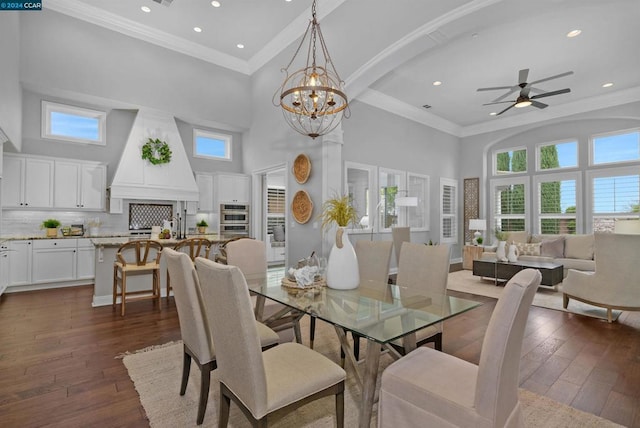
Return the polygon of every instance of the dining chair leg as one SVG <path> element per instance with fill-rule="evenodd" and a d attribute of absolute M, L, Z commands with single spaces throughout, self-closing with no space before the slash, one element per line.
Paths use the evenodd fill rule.
<path fill-rule="evenodd" d="M 344 390 L 335 395 L 336 417 L 336 424 L 337 428 L 344 428 Z"/>
<path fill-rule="evenodd" d="M 211 372 L 215 367 L 215 361 L 213 361 L 200 366 L 201 374 L 201 384 L 199 402 L 197 418 L 197 424 L 201 425 L 204 419 L 205 414 L 207 405 L 210 386 L 210 380 Z"/>
<path fill-rule="evenodd" d="M 219 425 L 218 423 L 219 428 L 226 428 L 228 424 L 229 416 L 230 405 L 231 397 L 225 394 L 226 388 L 222 382 L 220 382 L 220 392 L 219 415 Z"/>
<path fill-rule="evenodd" d="M 112 307 L 114 308 L 116 307 L 117 293 L 117 283 L 118 279 L 117 274 L 117 268 L 118 267 L 114 266 L 113 271 L 113 298 Z"/>
<path fill-rule="evenodd" d="M 185 394 L 188 382 L 192 358 L 185 350 L 183 353 L 183 368 L 181 385 L 180 392 L 181 397 Z"/>
<path fill-rule="evenodd" d="M 125 310 L 126 282 L 126 276 L 123 271 L 122 275 L 121 284 L 121 316 L 125 316 Z"/>
<path fill-rule="evenodd" d="M 360 336 L 354 332 L 352 332 L 353 346 L 354 356 L 356 360 L 359 360 L 360 346 Z"/>
<path fill-rule="evenodd" d="M 316 318 L 312 316 L 311 318 L 310 316 L 310 332 L 309 330 L 310 338 L 310 349 L 313 349 L 314 346 L 315 332 Z"/>

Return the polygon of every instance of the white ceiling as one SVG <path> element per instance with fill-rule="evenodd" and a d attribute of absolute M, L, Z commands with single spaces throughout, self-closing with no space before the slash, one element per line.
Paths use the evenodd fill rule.
<path fill-rule="evenodd" d="M 530 123 L 640 100 L 640 57 L 638 53 L 640 0 L 318 0 L 317 13 L 330 53 L 341 76 L 347 83 L 347 96 L 456 135 L 465 136 Z M 47 0 L 42 6 L 250 75 L 281 52 L 291 57 L 311 16 L 311 0 L 220 0 L 221 7 L 213 8 L 210 0 L 174 0 L 168 7 L 149 0 Z M 538 100 L 549 105 L 545 110 L 532 107 L 510 110 L 499 116 L 490 116 L 489 112 L 499 112 L 510 104 L 484 106 L 508 91 L 476 92 L 479 87 L 509 86 L 518 84 L 518 70 L 529 68 L 529 83 L 572 70 L 575 74 L 533 85 L 546 92 L 570 87 L 572 92 Z M 567 38 L 565 34 L 574 29 L 583 30 L 577 38 Z M 151 13 L 141 12 L 142 5 L 151 8 Z M 613 82 L 612 88 L 602 88 L 605 82 Z M 203 30 L 199 34 L 192 30 L 196 25 Z M 439 87 L 431 84 L 436 80 L 444 82 Z M 516 92 L 504 100 L 515 100 Z M 245 49 L 236 48 L 237 43 L 245 44 Z"/>

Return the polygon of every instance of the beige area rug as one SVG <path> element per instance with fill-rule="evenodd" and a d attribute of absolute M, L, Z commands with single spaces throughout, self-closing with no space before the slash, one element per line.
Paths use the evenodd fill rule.
<path fill-rule="evenodd" d="M 182 364 L 182 344 L 178 342 L 145 349 L 125 356 L 123 360 L 137 391 L 150 423 L 150 427 L 196 427 L 196 420 L 200 382 L 198 368 L 193 364 L 186 394 L 180 397 L 179 392 Z M 592 427 L 604 428 L 621 426 L 588 413 L 580 411 L 537 394 L 521 389 L 520 394 L 526 425 L 530 427 L 573 427 L 577 428 Z M 335 409 L 333 397 L 325 397 L 286 415 L 269 425 L 275 427 L 335 427 Z M 337 362 L 339 358 L 338 340 L 332 327 L 323 322 L 318 322 L 316 330 L 315 349 Z M 357 427 L 358 415 L 359 390 L 349 366 L 345 399 L 345 427 Z M 216 427 L 218 417 L 219 387 L 217 371 L 213 371 L 210 394 L 203 427 Z M 250 427 L 249 423 L 237 407 L 232 402 L 229 427 Z M 382 355 L 380 372 L 393 361 L 389 355 Z M 376 427 L 377 410 L 375 408 L 371 426 Z M 307 325 L 303 325 L 303 331 L 308 331 Z"/>
<path fill-rule="evenodd" d="M 570 300 L 567 311 L 563 308 L 562 289 L 562 283 L 557 286 L 557 291 L 546 287 L 540 287 L 535 296 L 532 304 L 536 306 L 573 313 L 607 320 L 607 313 L 606 309 L 590 305 L 574 300 Z M 490 297 L 498 299 L 503 289 L 503 285 L 496 286 L 493 279 L 482 279 L 478 276 L 474 276 L 469 269 L 450 273 L 449 275 L 447 288 L 451 290 Z M 622 311 L 613 310 L 613 319 L 617 320 Z"/>

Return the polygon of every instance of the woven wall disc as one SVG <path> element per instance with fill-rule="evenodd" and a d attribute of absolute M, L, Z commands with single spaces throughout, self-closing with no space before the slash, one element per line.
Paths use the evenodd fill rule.
<path fill-rule="evenodd" d="M 294 218 L 298 223 L 303 224 L 307 223 L 312 215 L 313 209 L 313 203 L 307 192 L 303 190 L 300 190 L 295 193 L 291 205 L 291 210 Z"/>
<path fill-rule="evenodd" d="M 293 173 L 296 180 L 299 184 L 304 184 L 308 179 L 310 175 L 311 169 L 311 164 L 310 160 L 308 156 L 304 154 L 300 154 L 295 158 L 293 165 Z"/>

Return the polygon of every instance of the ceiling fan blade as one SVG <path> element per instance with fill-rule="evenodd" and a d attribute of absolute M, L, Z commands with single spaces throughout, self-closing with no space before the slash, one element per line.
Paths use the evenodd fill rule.
<path fill-rule="evenodd" d="M 530 92 L 532 93 L 541 94 L 539 93 L 544 93 L 547 91 L 531 86 L 529 86 Z"/>
<path fill-rule="evenodd" d="M 570 88 L 566 88 L 560 90 L 548 92 L 532 96 L 531 99 L 536 99 L 561 94 L 568 93 L 570 92 Z"/>
<path fill-rule="evenodd" d="M 502 114 L 508 110 L 515 106 L 515 103 L 511 105 L 505 109 L 498 113 L 497 114 L 497 115 L 501 115 Z"/>
<path fill-rule="evenodd" d="M 519 71 L 519 80 L 518 80 L 520 84 L 528 82 L 527 81 L 528 76 L 529 72 L 529 69 L 523 69 Z"/>
<path fill-rule="evenodd" d="M 477 91 L 481 91 L 498 90 L 511 90 L 515 87 L 511 86 L 503 86 L 499 87 L 492 87 L 482 88 L 478 88 Z M 514 88 L 518 88 L 517 86 Z"/>
<path fill-rule="evenodd" d="M 513 100 L 511 100 L 507 101 L 491 102 L 490 103 L 482 104 L 483 106 L 499 104 L 506 103 L 514 103 L 517 101 Z"/>
<path fill-rule="evenodd" d="M 528 85 L 521 89 L 520 96 L 525 98 L 529 96 L 530 89 L 532 89 Z"/>
<path fill-rule="evenodd" d="M 536 81 L 530 82 L 530 86 L 531 85 L 538 83 L 547 81 L 558 78 L 566 76 L 571 75 L 573 74 L 573 71 L 563 73 L 553 76 L 542 79 Z"/>
<path fill-rule="evenodd" d="M 536 107 L 540 109 L 544 109 L 544 108 L 548 107 L 548 105 L 540 102 L 538 101 L 532 100 L 532 106 Z"/>
<path fill-rule="evenodd" d="M 501 101 L 508 96 L 514 93 L 519 88 L 517 87 L 513 87 L 510 91 L 499 97 L 493 100 L 492 102 L 497 102 Z"/>

